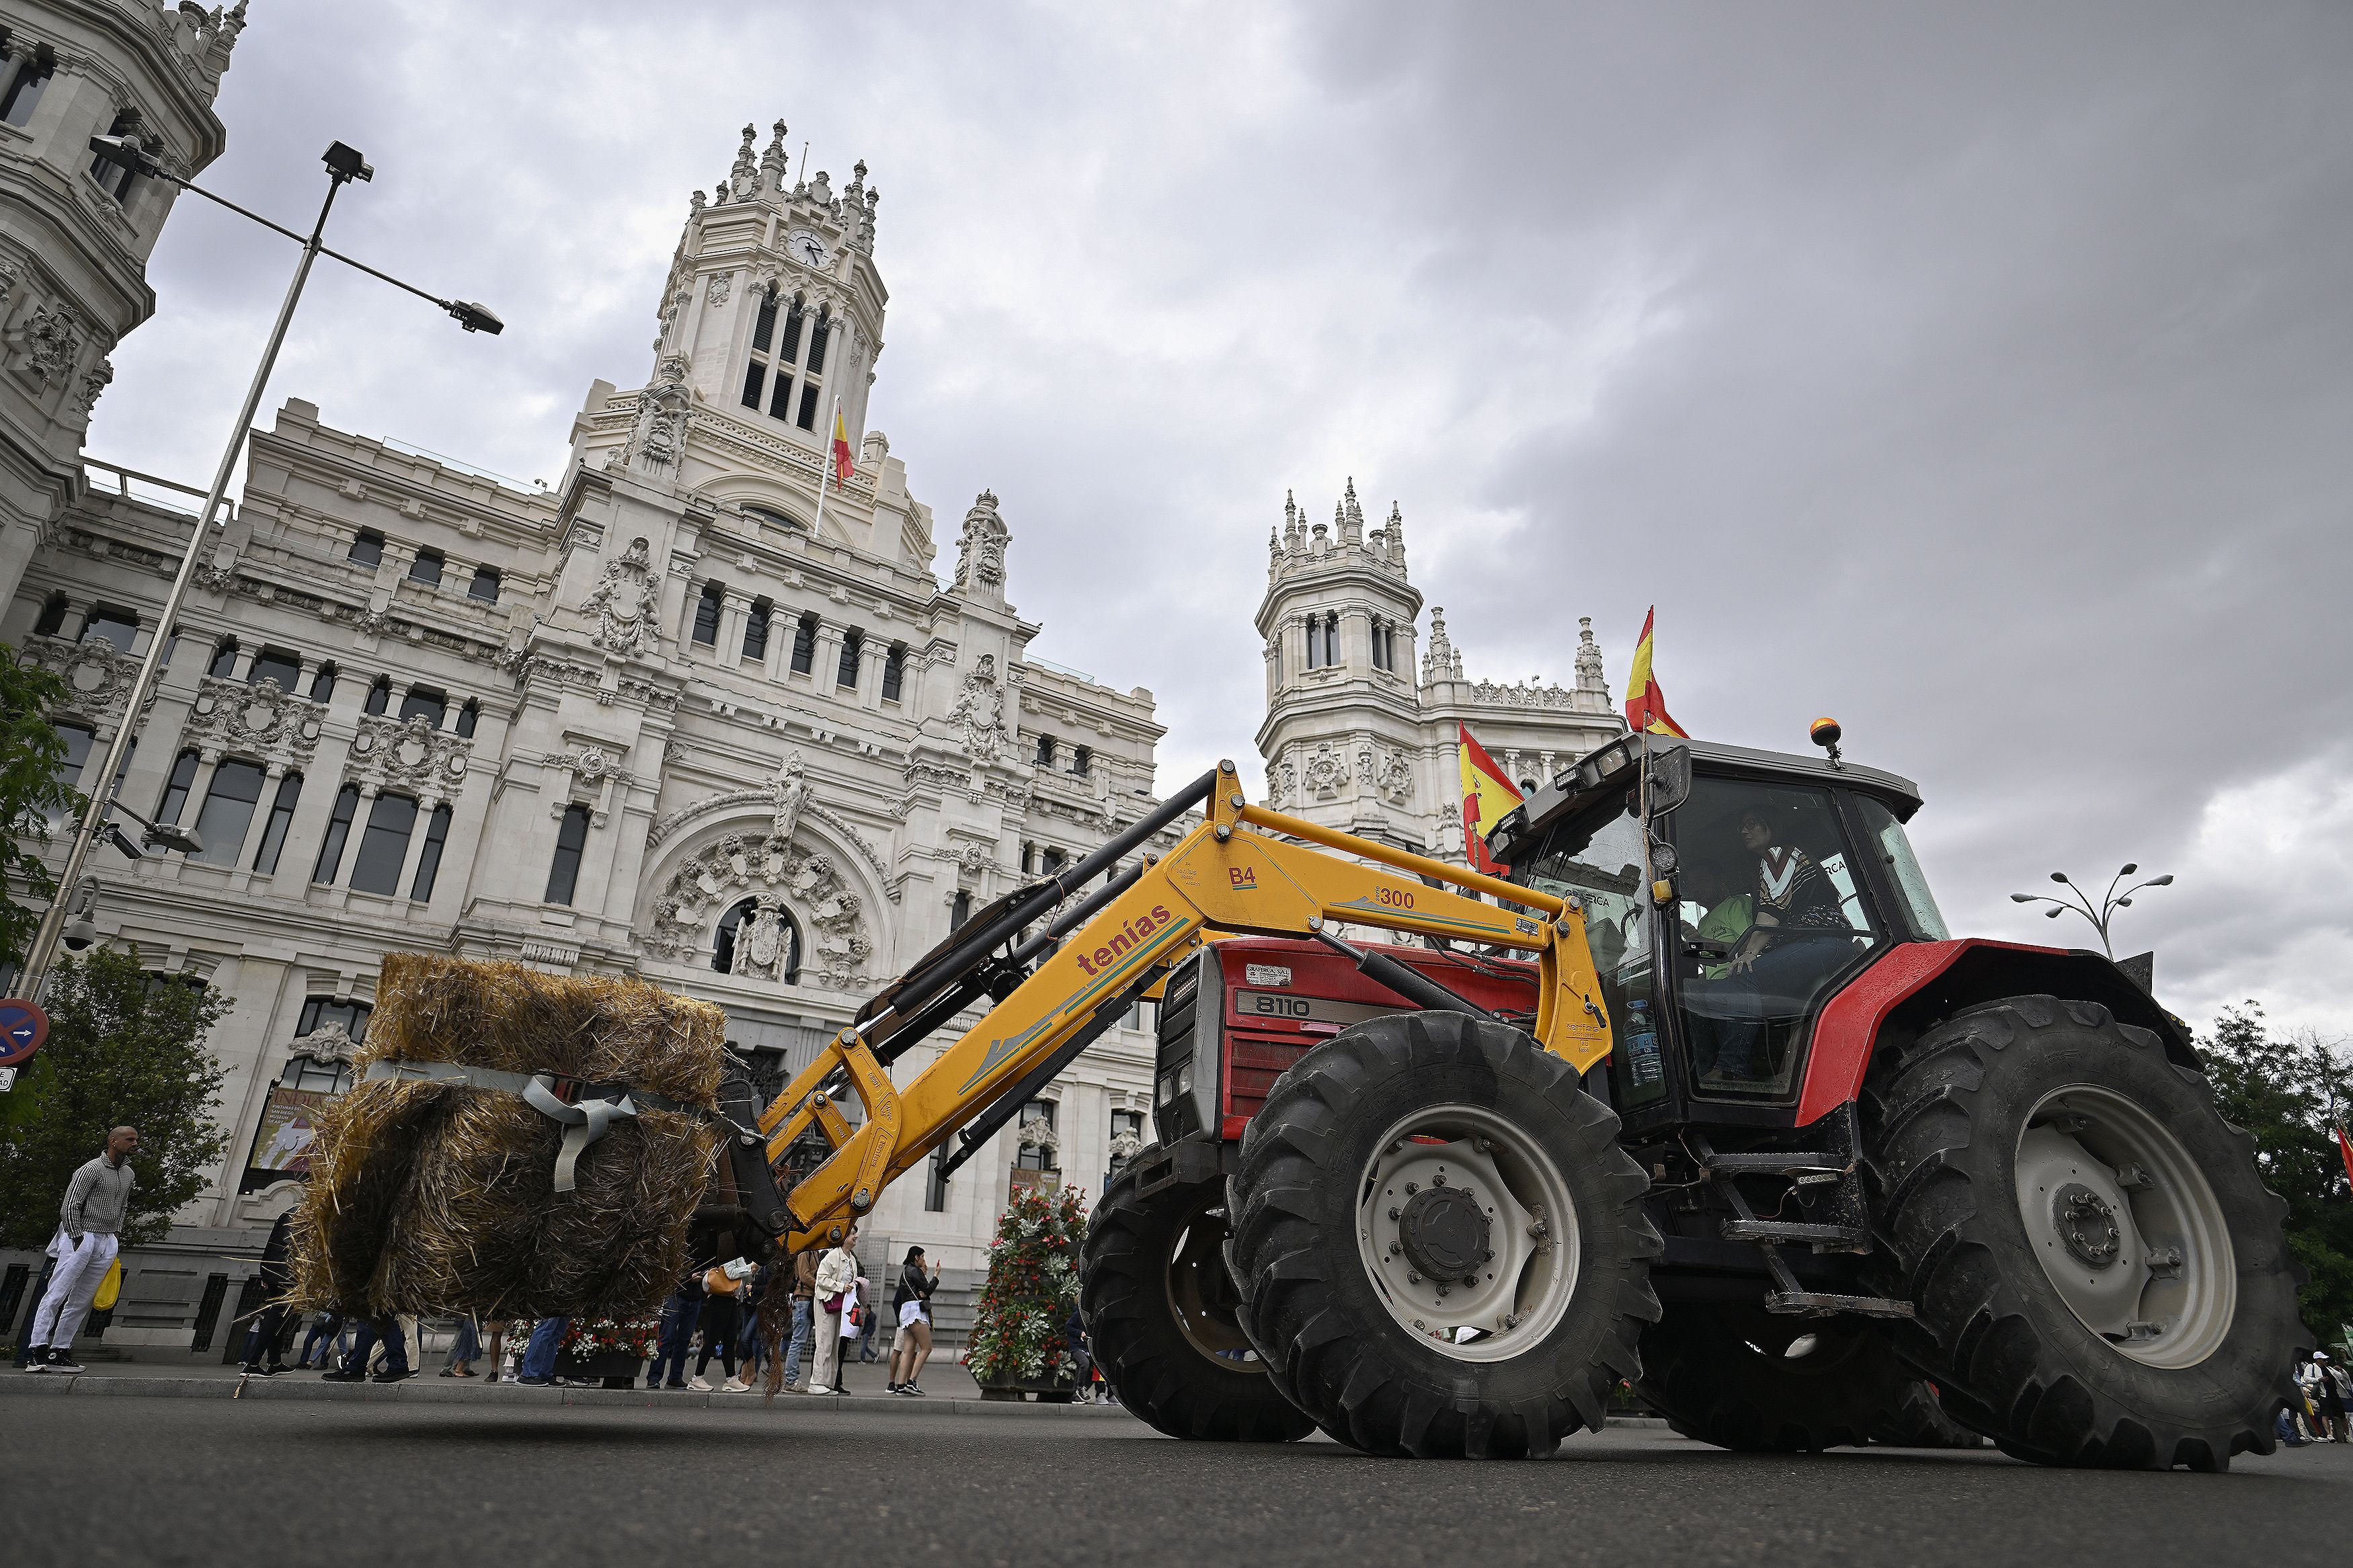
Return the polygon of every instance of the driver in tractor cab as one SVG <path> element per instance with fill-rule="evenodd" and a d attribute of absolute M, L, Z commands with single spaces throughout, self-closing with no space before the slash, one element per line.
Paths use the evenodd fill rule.
<path fill-rule="evenodd" d="M 1724 983 L 1734 1020 L 1721 1027 L 1714 1079 L 1753 1081 L 1770 1075 L 1758 1057 L 1767 1017 L 1790 1009 L 1774 1005 L 1776 996 L 1810 996 L 1829 970 L 1841 966 L 1852 953 L 1807 938 L 1819 933 L 1850 931 L 1838 889 L 1806 849 L 1783 841 L 1765 812 L 1744 812 L 1737 826 L 1741 846 L 1754 860 L 1753 922 L 1733 948 Z"/>

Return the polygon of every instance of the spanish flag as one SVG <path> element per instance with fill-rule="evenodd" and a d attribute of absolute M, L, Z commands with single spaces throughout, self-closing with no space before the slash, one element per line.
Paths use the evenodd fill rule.
<path fill-rule="evenodd" d="M 845 486 L 854 470 L 854 464 L 843 418 L 837 401 L 835 408 L 835 426 L 832 441 L 832 458 L 838 489 Z"/>
<path fill-rule="evenodd" d="M 1635 652 L 1626 689 L 1625 714 L 1630 730 L 1688 738 L 1687 732 L 1670 716 L 1653 670 L 1653 606 L 1647 615 Z"/>
<path fill-rule="evenodd" d="M 1460 773 L 1466 858 L 1472 870 L 1497 877 L 1508 874 L 1509 868 L 1492 859 L 1485 837 L 1524 798 L 1504 772 L 1462 724 L 1458 723 Z"/>

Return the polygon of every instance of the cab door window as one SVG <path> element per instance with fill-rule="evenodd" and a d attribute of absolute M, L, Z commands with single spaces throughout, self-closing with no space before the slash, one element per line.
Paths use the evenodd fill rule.
<path fill-rule="evenodd" d="M 1832 984 L 1888 939 L 1856 878 L 1856 860 L 1829 792 L 1817 789 L 1703 777 L 1672 820 L 1679 860 L 1675 1004 L 1698 1093 L 1779 1097 L 1794 1087 L 1805 1025 Z"/>
<path fill-rule="evenodd" d="M 1515 857 L 1511 880 L 1559 897 L 1578 899 L 1583 906 L 1587 938 L 1600 982 L 1612 1035 L 1611 1069 L 1614 1101 L 1623 1110 L 1659 1101 L 1666 1092 L 1652 960 L 1651 901 L 1647 896 L 1642 843 L 1635 797 L 1630 790 L 1620 805 L 1585 814 L 1554 829 L 1543 845 Z"/>

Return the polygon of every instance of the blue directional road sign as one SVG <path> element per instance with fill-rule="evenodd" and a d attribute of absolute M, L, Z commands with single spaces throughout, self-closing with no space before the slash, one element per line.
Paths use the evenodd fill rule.
<path fill-rule="evenodd" d="M 19 998 L 0 999 L 0 1068 L 13 1068 L 30 1058 L 45 1044 L 50 1024 L 45 1013 L 34 1001 Z"/>

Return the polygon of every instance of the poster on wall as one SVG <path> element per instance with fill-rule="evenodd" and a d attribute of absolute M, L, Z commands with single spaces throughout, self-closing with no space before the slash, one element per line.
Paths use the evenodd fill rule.
<path fill-rule="evenodd" d="M 278 1086 L 272 1089 L 257 1131 L 244 1186 L 248 1191 L 280 1180 L 307 1178 L 318 1120 L 335 1096 L 327 1091 L 297 1089 Z"/>

